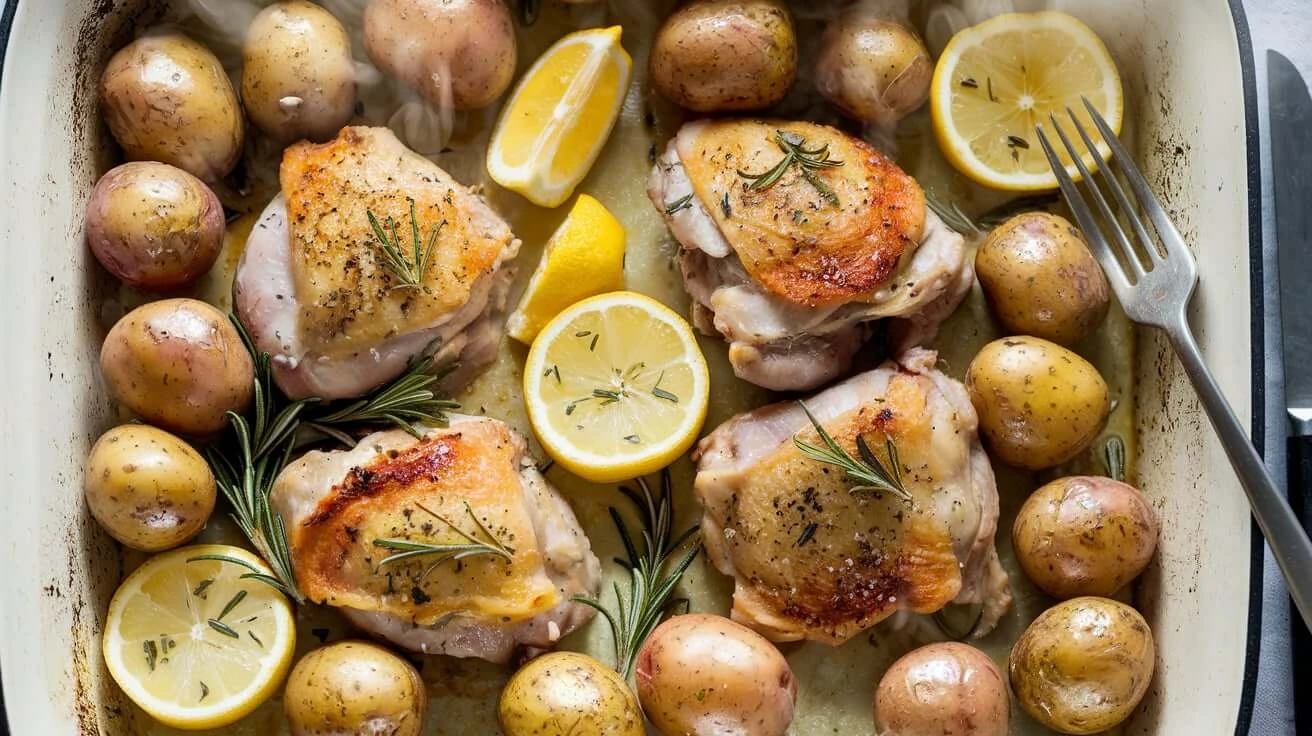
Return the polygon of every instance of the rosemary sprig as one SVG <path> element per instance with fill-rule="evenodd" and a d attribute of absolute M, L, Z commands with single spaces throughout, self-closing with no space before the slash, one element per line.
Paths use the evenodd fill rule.
<path fill-rule="evenodd" d="M 777 130 L 772 141 L 784 152 L 784 157 L 775 166 L 760 174 L 753 174 L 739 170 L 737 174 L 747 180 L 749 190 L 765 190 L 777 183 L 790 168 L 795 165 L 799 168 L 800 176 L 819 192 L 822 199 L 833 206 L 838 206 L 839 202 L 836 193 L 815 174 L 819 170 L 840 167 L 844 165 L 843 161 L 830 158 L 829 144 L 810 149 L 806 148 L 806 140 L 798 134 Z"/>
<path fill-rule="evenodd" d="M 691 207 L 694 194 L 690 193 L 667 204 L 665 208 L 665 214 L 672 215 L 680 211 Z"/>
<path fill-rule="evenodd" d="M 946 203 L 940 200 L 932 191 L 926 190 L 924 194 L 927 206 L 942 220 L 955 231 L 962 234 L 975 235 L 983 234 L 984 230 L 967 215 L 955 202 Z"/>
<path fill-rule="evenodd" d="M 354 439 L 340 430 L 344 427 L 377 424 L 393 424 L 419 439 L 423 435 L 414 425 L 418 423 L 442 427 L 447 425 L 446 411 L 460 407 L 458 403 L 438 397 L 433 388 L 454 366 L 433 374 L 431 363 L 439 343 L 435 340 L 422 352 L 411 359 L 405 372 L 370 395 L 329 413 L 309 417 L 304 423 L 310 428 L 332 437 L 349 446 L 354 446 Z"/>
<path fill-rule="evenodd" d="M 445 219 L 432 229 L 425 243 L 421 238 L 415 200 L 408 197 L 411 223 L 411 245 L 409 253 L 402 245 L 395 219 L 389 215 L 385 222 L 380 222 L 371 209 L 366 212 L 375 236 L 379 242 L 384 265 L 401 282 L 392 288 L 422 288 L 424 278 L 432 263 L 432 258 L 438 235 L 446 224 Z"/>
<path fill-rule="evenodd" d="M 616 602 L 614 611 L 607 610 L 597 599 L 578 597 L 573 599 L 595 609 L 605 618 L 611 630 L 614 646 L 614 669 L 626 678 L 631 675 L 642 645 L 670 608 L 673 589 L 701 550 L 698 526 L 693 526 L 675 538 L 671 536 L 673 521 L 672 479 L 667 468 L 661 473 L 659 498 L 654 496 L 646 479 L 637 479 L 638 489 L 622 486 L 619 490 L 643 512 L 642 547 L 641 553 L 622 515 L 612 506 L 609 511 L 626 550 L 627 559 L 616 559 L 630 573 L 627 595 L 622 591 L 619 581 L 614 583 Z M 691 539 L 688 549 L 671 565 L 671 557 Z"/>
<path fill-rule="evenodd" d="M 848 477 L 859 484 L 849 489 L 854 492 L 892 493 L 908 503 L 913 499 L 905 489 L 897 449 L 891 438 L 886 438 L 885 443 L 890 470 L 873 452 L 863 437 L 858 434 L 856 443 L 860 459 L 855 458 L 832 438 L 810 411 L 804 402 L 798 401 L 801 407 L 824 443 L 824 447 L 813 445 L 802 440 L 797 436 L 792 437 L 794 444 L 802 454 L 812 459 L 844 470 Z"/>
<path fill-rule="evenodd" d="M 422 582 L 435 568 L 444 563 L 476 556 L 489 555 L 496 556 L 511 562 L 515 550 L 504 545 L 499 539 L 475 514 L 469 504 L 465 503 L 466 513 L 474 523 L 482 539 L 465 532 L 452 522 L 421 504 L 415 503 L 421 510 L 440 521 L 465 541 L 459 544 L 441 543 L 430 543 L 398 538 L 379 538 L 372 541 L 373 546 L 394 551 L 377 564 L 377 570 L 416 558 L 436 556 L 415 582 Z"/>

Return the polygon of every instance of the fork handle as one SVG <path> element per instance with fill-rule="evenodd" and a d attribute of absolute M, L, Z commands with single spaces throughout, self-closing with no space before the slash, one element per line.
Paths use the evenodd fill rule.
<path fill-rule="evenodd" d="M 1167 332 L 1184 367 L 1248 497 L 1254 518 L 1262 532 L 1285 579 L 1289 593 L 1306 626 L 1312 628 L 1312 543 L 1284 496 L 1278 489 L 1244 428 L 1229 405 L 1207 366 L 1185 318 L 1182 314 L 1175 325 L 1167 328 Z"/>

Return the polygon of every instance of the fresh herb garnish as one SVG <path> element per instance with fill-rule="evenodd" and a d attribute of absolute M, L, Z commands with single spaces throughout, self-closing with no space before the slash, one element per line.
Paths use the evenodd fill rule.
<path fill-rule="evenodd" d="M 988 97 L 991 102 L 998 102 L 998 98 L 994 95 L 992 82 L 991 77 L 988 77 L 986 81 L 987 81 L 987 89 Z"/>
<path fill-rule="evenodd" d="M 627 558 L 615 560 L 628 571 L 630 580 L 626 596 L 618 581 L 613 586 L 616 600 L 614 612 L 604 607 L 598 599 L 575 597 L 575 601 L 591 606 L 605 618 L 611 630 L 614 646 L 614 669 L 626 678 L 632 674 L 638 653 L 647 638 L 674 603 L 671 599 L 674 589 L 701 549 L 697 525 L 676 537 L 670 537 L 673 526 L 673 497 L 671 476 L 667 468 L 661 472 L 659 498 L 654 498 L 646 479 L 637 479 L 638 489 L 623 486 L 619 489 L 644 514 L 641 538 L 645 548 L 640 552 L 622 515 L 613 506 L 608 510 L 625 547 Z M 681 557 L 672 565 L 668 564 L 672 556 L 689 541 L 693 540 Z"/>
<path fill-rule="evenodd" d="M 143 642 L 143 651 L 148 665 L 149 671 L 154 672 L 158 659 L 158 647 L 154 640 L 148 639 Z"/>
<path fill-rule="evenodd" d="M 960 85 L 963 87 L 977 89 L 979 86 L 977 81 L 973 78 L 966 78 L 960 81 Z"/>
<path fill-rule="evenodd" d="M 201 694 L 199 702 L 203 702 L 210 693 L 210 689 L 207 684 L 203 680 L 200 683 L 201 690 Z"/>
<path fill-rule="evenodd" d="M 378 563 L 377 569 L 381 571 L 384 567 L 418 558 L 433 557 L 431 563 L 418 577 L 415 582 L 420 583 L 435 569 L 442 564 L 475 556 L 490 555 L 509 561 L 513 559 L 514 550 L 504 545 L 497 537 L 476 515 L 469 504 L 465 503 L 466 513 L 473 522 L 482 538 L 477 537 L 464 531 L 452 522 L 421 504 L 415 503 L 418 508 L 441 522 L 462 539 L 464 543 L 432 543 L 396 538 L 373 539 L 372 546 L 394 551 Z"/>
<path fill-rule="evenodd" d="M 819 192 L 823 200 L 834 206 L 838 206 L 839 202 L 836 193 L 816 175 L 816 171 L 844 166 L 844 162 L 830 158 L 828 143 L 817 148 L 807 149 L 805 138 L 794 133 L 777 130 L 773 139 L 785 155 L 774 167 L 760 174 L 753 174 L 738 170 L 738 175 L 748 181 L 748 190 L 765 190 L 777 183 L 790 168 L 795 165 L 799 168 L 800 175 Z"/>
<path fill-rule="evenodd" d="M 204 592 L 214 581 L 212 578 L 206 578 L 199 582 L 192 591 L 192 595 L 195 597 L 200 597 Z"/>
<path fill-rule="evenodd" d="M 221 634 L 236 639 L 240 638 L 239 633 L 227 624 L 212 618 L 207 621 L 209 627 Z"/>
<path fill-rule="evenodd" d="M 684 209 L 690 208 L 692 199 L 694 195 L 690 193 L 668 204 L 665 209 L 665 214 L 672 215 Z"/>
<path fill-rule="evenodd" d="M 1109 437 L 1104 446 L 1104 457 L 1108 477 L 1121 482 L 1125 482 L 1127 477 L 1126 468 L 1126 448 L 1123 439 L 1119 436 L 1114 435 Z"/>
<path fill-rule="evenodd" d="M 247 591 L 243 590 L 240 590 L 230 599 L 217 618 L 220 622 L 243 600 L 247 597 Z"/>
<path fill-rule="evenodd" d="M 795 546 L 800 548 L 806 545 L 813 537 L 818 528 L 818 524 L 815 521 L 807 524 L 798 538 Z"/>
<path fill-rule="evenodd" d="M 400 282 L 394 288 L 422 288 L 425 277 L 431 265 L 437 238 L 446 223 L 445 219 L 433 227 L 425 243 L 421 238 L 415 199 L 408 197 L 411 222 L 411 242 L 409 252 L 402 246 L 395 219 L 389 215 L 384 222 L 380 222 L 370 209 L 366 213 L 375 236 L 379 242 L 384 265 Z"/>
<path fill-rule="evenodd" d="M 794 444 L 802 454 L 812 459 L 844 470 L 848 477 L 859 484 L 849 490 L 854 493 L 865 492 L 892 493 L 908 503 L 913 499 L 905 489 L 897 449 L 891 438 L 885 438 L 885 445 L 891 472 L 874 453 L 861 435 L 857 434 L 856 443 L 860 459 L 855 458 L 832 438 L 810 411 L 804 402 L 798 402 L 823 443 L 823 447 L 807 443 L 795 435 L 793 439 Z"/>
<path fill-rule="evenodd" d="M 1027 140 L 1022 137 L 1014 135 L 1007 135 L 1008 147 L 1016 148 L 1029 149 L 1030 145 Z"/>

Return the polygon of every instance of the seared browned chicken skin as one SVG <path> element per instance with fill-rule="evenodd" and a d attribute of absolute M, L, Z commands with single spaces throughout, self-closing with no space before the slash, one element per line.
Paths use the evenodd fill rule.
<path fill-rule="evenodd" d="M 648 193 L 683 247 L 680 261 L 686 285 L 694 301 L 694 322 L 704 332 L 723 335 L 730 343 L 730 359 L 739 377 L 771 389 L 790 390 L 813 388 L 842 374 L 870 330 L 865 323 L 882 317 L 926 315 L 903 342 L 904 346 L 929 338 L 970 288 L 971 276 L 962 239 L 927 209 L 921 188 L 893 162 L 866 143 L 827 126 L 801 122 L 722 120 L 685 124 L 655 166 Z"/>
<path fill-rule="evenodd" d="M 804 455 L 794 444 L 794 437 L 817 446 L 823 443 L 796 401 L 771 405 L 729 420 L 704 439 L 698 449 L 695 490 L 706 511 L 702 526 L 708 556 L 718 569 L 736 579 L 732 617 L 777 641 L 808 639 L 838 644 L 902 609 L 929 614 L 952 602 L 983 604 L 975 634 L 990 631 L 1011 602 L 1011 592 L 993 542 L 999 513 L 994 474 L 976 435 L 977 417 L 962 385 L 934 369 L 935 353 L 915 349 L 876 370 L 858 375 L 805 400 L 813 415 L 840 445 L 857 458 L 856 438 L 861 435 L 887 464 L 886 438 L 894 441 L 907 500 L 894 493 L 864 490 L 841 469 Z"/>
<path fill-rule="evenodd" d="M 272 492 L 272 505 L 285 521 L 298 585 L 310 600 L 340 608 L 355 625 L 415 651 L 507 662 L 517 647 L 550 648 L 563 636 L 592 617 L 592 609 L 571 600 L 574 595 L 594 595 L 600 580 L 599 564 L 570 507 L 539 473 L 526 452 L 525 440 L 499 420 L 455 416 L 449 428 L 429 430 L 421 441 L 398 429 L 369 435 L 350 451 L 312 452 L 292 464 L 279 477 Z M 394 563 L 383 562 L 398 549 L 379 545 L 378 540 L 440 544 L 467 544 L 470 538 L 502 547 L 506 554 L 484 554 L 441 562 L 433 553 Z"/>
<path fill-rule="evenodd" d="M 504 263 L 516 255 L 519 245 L 505 222 L 476 196 L 427 159 L 408 149 L 386 128 L 348 127 L 327 144 L 299 143 L 286 149 L 280 173 L 282 195 L 267 208 L 250 239 L 236 275 L 236 310 L 261 349 L 271 354 L 278 385 L 292 398 L 311 396 L 330 399 L 358 396 L 403 372 L 407 361 L 434 341 L 440 342 L 439 363 L 459 360 L 461 374 L 444 386 L 450 391 L 490 362 L 501 334 L 500 316 L 512 272 Z M 389 217 L 396 224 L 395 235 L 408 261 L 413 260 L 412 200 L 422 245 L 436 232 L 431 262 L 414 285 L 405 283 L 388 264 L 369 217 L 370 212 L 385 227 Z"/>

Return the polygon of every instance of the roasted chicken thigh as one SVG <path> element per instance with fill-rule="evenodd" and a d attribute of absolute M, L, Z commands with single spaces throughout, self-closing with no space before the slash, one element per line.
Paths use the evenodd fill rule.
<path fill-rule="evenodd" d="M 793 438 L 815 445 L 823 444 L 799 403 L 777 403 L 731 419 L 704 439 L 697 450 L 696 493 L 704 507 L 703 534 L 708 556 L 720 571 L 735 578 L 732 617 L 777 641 L 806 639 L 838 644 L 900 610 L 932 614 L 951 602 L 982 605 L 976 635 L 992 630 L 1013 599 L 993 541 L 998 521 L 998 499 L 992 467 L 976 435 L 977 417 L 963 386 L 934 369 L 936 353 L 914 349 L 875 370 L 859 374 L 806 400 L 805 405 L 835 441 L 854 457 L 861 457 L 855 441 L 860 436 L 884 464 L 897 462 L 908 501 L 893 492 L 862 489 L 844 470 L 803 454 Z M 887 453 L 886 438 L 897 452 Z"/>
<path fill-rule="evenodd" d="M 593 616 L 592 609 L 571 599 L 577 595 L 595 595 L 600 581 L 600 565 L 567 501 L 542 477 L 527 454 L 524 439 L 499 420 L 453 415 L 448 428 L 428 430 L 420 441 L 400 429 L 370 434 L 349 451 L 311 452 L 287 467 L 274 484 L 271 504 L 285 521 L 298 586 L 312 601 L 337 607 L 358 627 L 413 651 L 507 662 L 517 648 L 546 649 Z M 504 548 L 504 554 L 483 554 L 444 561 L 437 552 L 387 561 L 409 543 L 436 545 L 468 544 L 470 539 Z"/>
<path fill-rule="evenodd" d="M 458 389 L 491 361 L 501 336 L 501 317 L 513 271 L 505 264 L 516 255 L 520 244 L 506 223 L 485 203 L 432 162 L 407 148 L 386 128 L 348 127 L 327 144 L 297 143 L 286 150 L 280 172 L 282 192 L 265 211 L 249 239 L 235 278 L 235 305 L 239 316 L 260 349 L 271 354 L 275 380 L 287 396 L 334 399 L 358 396 L 402 373 L 408 361 L 436 342 L 438 364 L 458 363 L 459 367 L 443 384 L 446 391 Z M 388 260 L 369 215 L 400 245 L 401 256 L 419 271 L 412 247 L 417 236 L 423 253 L 433 243 L 427 267 L 409 284 Z"/>
<path fill-rule="evenodd" d="M 827 126 L 798 122 L 723 120 L 693 122 L 681 128 L 653 169 L 647 192 L 681 245 L 680 263 L 687 290 L 693 298 L 693 321 L 705 334 L 721 334 L 730 344 L 730 359 L 737 376 L 772 390 L 811 389 L 843 375 L 861 344 L 872 334 L 868 322 L 889 316 L 917 320 L 898 340 L 904 348 L 932 338 L 939 322 L 950 314 L 970 288 L 973 276 L 962 239 L 927 208 L 920 186 L 889 159 L 864 142 Z"/>

